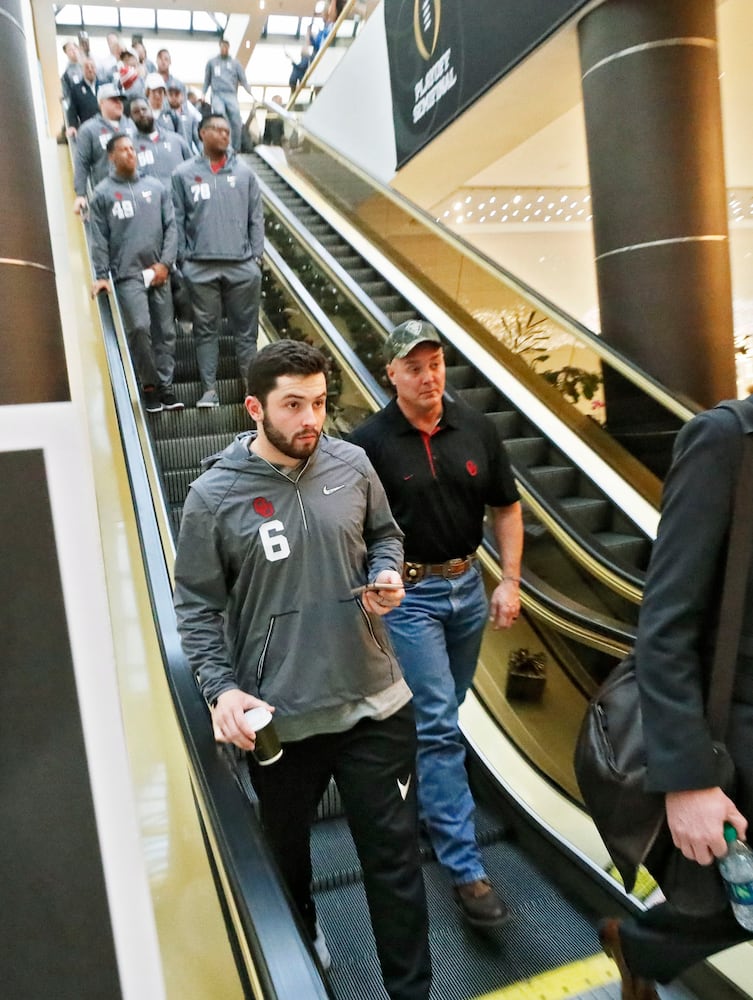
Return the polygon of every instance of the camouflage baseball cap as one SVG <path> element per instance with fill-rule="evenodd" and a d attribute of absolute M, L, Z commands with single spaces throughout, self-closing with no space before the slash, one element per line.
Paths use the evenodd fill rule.
<path fill-rule="evenodd" d="M 424 342 L 429 342 L 441 346 L 441 339 L 433 325 L 423 320 L 409 320 L 397 326 L 384 344 L 384 358 L 389 365 L 396 359 L 404 358 L 418 345 Z"/>

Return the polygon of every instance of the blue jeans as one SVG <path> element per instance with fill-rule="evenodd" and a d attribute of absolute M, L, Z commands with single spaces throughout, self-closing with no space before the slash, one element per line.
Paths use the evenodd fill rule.
<path fill-rule="evenodd" d="M 474 805 L 465 768 L 465 748 L 458 725 L 458 711 L 474 676 L 488 610 L 479 564 L 475 564 L 468 572 L 454 581 L 431 575 L 415 585 L 406 585 L 406 596 L 399 608 L 389 613 L 384 620 L 407 681 L 413 693 L 418 739 L 417 769 L 420 815 L 427 828 L 438 859 L 458 886 L 484 877 L 485 873 L 475 836 Z"/>

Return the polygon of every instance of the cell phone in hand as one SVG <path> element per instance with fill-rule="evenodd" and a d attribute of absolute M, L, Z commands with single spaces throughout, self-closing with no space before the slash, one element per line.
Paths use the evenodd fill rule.
<path fill-rule="evenodd" d="M 403 583 L 382 583 L 372 582 L 366 584 L 351 591 L 352 596 L 356 596 L 368 592 L 386 591 L 386 592 L 403 590 Z"/>

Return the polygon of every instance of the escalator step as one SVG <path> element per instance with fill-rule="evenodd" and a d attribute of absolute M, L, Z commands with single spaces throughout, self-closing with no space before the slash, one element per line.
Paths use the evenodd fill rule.
<path fill-rule="evenodd" d="M 379 296 L 390 296 L 394 294 L 391 289 L 389 284 L 383 279 L 377 276 L 374 280 L 361 282 L 361 286 L 363 291 L 372 298 Z"/>
<path fill-rule="evenodd" d="M 374 282 L 378 277 L 373 269 L 369 267 L 360 266 L 348 266 L 341 261 L 342 266 L 347 270 L 351 278 L 359 284 L 363 288 L 364 283 L 369 282 Z"/>
<path fill-rule="evenodd" d="M 451 365 L 446 367 L 446 383 L 456 389 L 463 389 L 475 386 L 476 378 L 476 374 L 473 368 L 468 365 Z"/>
<path fill-rule="evenodd" d="M 243 382 L 237 375 L 237 365 L 233 376 L 225 378 L 220 377 L 217 382 L 217 391 L 222 405 L 241 404 L 245 398 L 245 387 Z M 198 380 L 184 381 L 176 387 L 176 394 L 180 388 L 180 397 L 187 407 L 195 407 L 196 403 L 203 393 L 202 385 Z"/>
<path fill-rule="evenodd" d="M 195 358 L 195 353 L 190 356 L 183 355 L 179 360 L 176 356 L 176 363 L 174 376 L 176 383 L 194 381 L 198 380 L 198 369 Z M 220 353 L 217 369 L 217 375 L 220 380 L 230 380 L 238 378 L 238 362 L 233 348 L 226 353 Z"/>
<path fill-rule="evenodd" d="M 634 566 L 644 565 L 647 557 L 648 545 L 646 540 L 634 535 L 626 535 L 611 531 L 599 532 L 595 535 L 600 544 L 610 551 L 614 557 L 625 563 Z"/>
<path fill-rule="evenodd" d="M 416 319 L 417 315 L 416 311 L 411 309 L 407 310 L 397 310 L 390 309 L 385 310 L 391 321 L 395 326 L 412 319 Z"/>
<path fill-rule="evenodd" d="M 529 468 L 529 472 L 541 490 L 550 496 L 561 497 L 577 495 L 577 489 L 579 474 L 573 466 L 537 466 Z"/>
<path fill-rule="evenodd" d="M 599 951 L 596 933 L 590 921 L 558 892 L 512 843 L 500 842 L 482 850 L 485 867 L 510 907 L 514 918 L 505 926 L 480 932 L 467 929 L 456 905 L 448 876 L 436 862 L 424 865 L 433 967 L 432 1000 L 470 1000 L 521 982 L 549 970 L 591 956 Z M 317 912 L 334 961 L 328 977 L 335 997 L 380 1000 L 384 997 L 362 883 L 342 885 L 335 891 L 320 891 L 316 897 Z"/>
<path fill-rule="evenodd" d="M 610 506 L 605 499 L 582 497 L 566 497 L 559 500 L 560 505 L 567 513 L 571 521 L 582 531 L 592 533 L 599 532 L 607 525 L 610 513 Z"/>
<path fill-rule="evenodd" d="M 224 449 L 233 439 L 235 435 L 231 432 L 227 432 L 194 437 L 175 438 L 155 442 L 155 448 L 161 467 L 165 473 L 188 468 L 195 468 L 201 465 L 202 460 Z"/>
<path fill-rule="evenodd" d="M 198 435 L 205 435 L 229 432 L 236 433 L 250 428 L 250 419 L 241 402 L 212 409 L 202 409 L 190 408 L 180 411 L 165 411 L 155 415 L 155 419 L 150 422 L 150 429 L 154 441 Z"/>
<path fill-rule="evenodd" d="M 162 477 L 164 486 L 165 498 L 169 504 L 180 503 L 184 501 L 188 493 L 189 486 L 201 473 L 201 468 L 197 465 L 196 467 L 183 469 L 174 471 L 164 472 Z"/>
<path fill-rule="evenodd" d="M 490 386 L 475 387 L 463 389 L 459 389 L 457 393 L 463 400 L 475 409 L 481 412 L 486 412 L 493 411 L 499 404 L 499 394 L 497 390 Z"/>
<path fill-rule="evenodd" d="M 343 806 L 335 780 L 331 779 L 327 788 L 317 808 L 317 820 L 320 821 L 330 819 L 344 815 Z"/>
<path fill-rule="evenodd" d="M 370 296 L 374 302 L 381 310 L 389 315 L 393 312 L 403 310 L 405 306 L 401 296 L 393 293 L 388 295 L 372 295 Z M 411 312 L 410 318 L 416 316 L 415 312 Z"/>
<path fill-rule="evenodd" d="M 169 516 L 173 539 L 176 542 L 179 534 L 181 517 L 182 517 L 183 504 L 170 506 Z"/>
<path fill-rule="evenodd" d="M 196 356 L 195 343 L 192 334 L 186 334 L 178 337 L 176 344 L 176 362 L 192 362 L 195 366 L 196 360 Z M 226 334 L 222 334 L 218 341 L 220 358 L 235 357 L 235 346 L 233 336 Z"/>
<path fill-rule="evenodd" d="M 533 466 L 541 465 L 545 462 L 548 452 L 548 445 L 544 438 L 536 437 L 529 437 L 523 438 L 508 436 L 502 432 L 501 436 L 504 441 L 506 450 L 512 464 L 516 466 L 529 468 Z M 499 430 L 503 421 L 494 420 Z M 508 416 L 508 414 L 492 414 L 491 417 Z M 510 413 L 509 416 L 517 418 L 517 414 Z M 509 419 L 506 423 L 512 423 Z"/>
<path fill-rule="evenodd" d="M 351 253 L 347 253 L 337 252 L 337 247 L 335 251 L 330 251 L 334 259 L 346 270 L 357 269 L 366 269 L 368 266 L 362 258 Z M 372 273 L 370 267 L 369 272 Z"/>

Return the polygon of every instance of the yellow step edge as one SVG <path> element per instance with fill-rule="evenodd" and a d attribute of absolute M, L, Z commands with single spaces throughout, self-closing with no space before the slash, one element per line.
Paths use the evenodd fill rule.
<path fill-rule="evenodd" d="M 587 959 L 580 960 L 482 996 L 476 1000 L 564 1000 L 610 984 L 619 981 L 619 974 L 613 961 L 604 954 L 600 953 Z"/>

